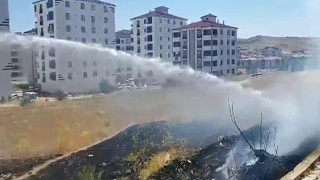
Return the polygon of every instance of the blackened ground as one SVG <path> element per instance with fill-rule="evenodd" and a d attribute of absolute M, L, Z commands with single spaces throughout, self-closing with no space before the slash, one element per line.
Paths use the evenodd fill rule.
<path fill-rule="evenodd" d="M 223 138 L 223 143 L 217 142 L 200 151 L 195 155 L 189 159 L 179 159 L 174 161 L 169 165 L 165 167 L 157 173 L 153 175 L 150 179 L 159 180 L 174 180 L 178 179 L 185 180 L 208 179 L 213 179 L 215 175 L 215 170 L 220 167 L 224 164 L 227 158 L 228 154 L 233 147 L 237 141 L 238 137 L 236 136 L 231 136 Z"/>
<path fill-rule="evenodd" d="M 263 154 L 263 158 L 253 165 L 249 166 L 245 166 L 245 165 L 240 168 L 237 178 L 239 180 L 275 180 L 279 179 L 294 169 L 294 167 L 302 161 L 304 157 L 300 156 L 276 156 L 269 154 L 266 152 L 262 150 L 261 149 L 259 154 Z"/>
<path fill-rule="evenodd" d="M 77 174 L 86 166 L 94 166 L 97 172 L 103 172 L 102 177 L 104 179 L 116 179 L 122 177 L 127 177 L 136 176 L 131 170 L 132 168 L 128 162 L 123 160 L 130 154 L 137 151 L 142 148 L 143 148 L 145 140 L 151 141 L 154 146 L 154 151 L 161 150 L 163 140 L 168 131 L 167 125 L 163 122 L 154 123 L 143 125 L 139 125 L 133 126 L 109 140 L 92 147 L 87 150 L 76 153 L 67 158 L 54 163 L 31 178 L 32 179 L 55 180 L 64 180 L 77 179 Z"/>
<path fill-rule="evenodd" d="M 13 178 L 14 176 L 18 176 L 26 173 L 31 170 L 32 170 L 32 168 L 45 162 L 46 161 L 54 158 L 59 156 L 61 155 L 51 155 L 53 156 L 48 156 L 36 158 L 22 159 L 16 159 L 4 160 L 0 159 L 0 178 L 9 179 Z"/>

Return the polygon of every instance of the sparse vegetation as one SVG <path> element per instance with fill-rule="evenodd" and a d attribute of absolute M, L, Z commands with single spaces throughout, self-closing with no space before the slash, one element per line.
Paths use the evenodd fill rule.
<path fill-rule="evenodd" d="M 95 167 L 89 166 L 85 166 L 85 168 L 84 166 L 80 172 L 78 172 L 78 180 L 102 180 L 102 177 L 103 171 L 97 172 L 96 171 Z"/>
<path fill-rule="evenodd" d="M 102 80 L 99 84 L 100 90 L 102 93 L 106 93 L 106 94 L 114 92 L 116 89 L 109 81 L 104 79 L 105 80 Z"/>

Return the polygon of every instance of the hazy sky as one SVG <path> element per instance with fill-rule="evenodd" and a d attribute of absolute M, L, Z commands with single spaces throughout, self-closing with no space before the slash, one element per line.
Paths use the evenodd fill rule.
<path fill-rule="evenodd" d="M 108 2 L 116 4 L 116 29 L 130 29 L 130 18 L 140 15 L 147 12 L 155 7 L 162 5 L 166 6 L 170 8 L 169 12 L 176 15 L 189 19 L 189 23 L 197 21 L 203 15 L 210 13 L 217 15 L 220 20 L 225 20 L 226 24 L 239 27 L 239 37 L 249 37 L 257 35 L 286 36 L 316 36 L 320 37 L 320 0 L 195 0 L 109 0 Z M 36 0 L 9 0 L 11 27 L 11 31 L 25 31 L 34 27 L 34 18 L 32 2 Z"/>

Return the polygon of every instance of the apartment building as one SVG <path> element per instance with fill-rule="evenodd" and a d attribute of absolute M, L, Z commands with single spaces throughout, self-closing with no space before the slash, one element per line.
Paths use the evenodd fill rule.
<path fill-rule="evenodd" d="M 236 74 L 237 70 L 237 66 L 239 59 L 237 44 L 237 28 L 235 27 L 229 26 L 224 23 L 220 23 L 216 16 L 211 14 L 201 17 L 201 21 L 200 21 L 177 28 L 173 30 L 173 58 L 174 56 L 173 65 L 188 66 L 196 70 L 217 75 L 225 75 Z"/>
<path fill-rule="evenodd" d="M 167 7 L 162 6 L 157 8 L 153 11 L 151 11 L 145 14 L 132 18 L 132 28 L 133 32 L 132 36 L 133 40 L 134 53 L 143 57 L 157 58 L 161 58 L 164 60 L 171 62 L 172 58 L 172 30 L 180 27 L 186 25 L 187 19 L 170 14 Z"/>
<path fill-rule="evenodd" d="M 9 63 L 11 58 L 10 55 L 10 46 L 4 42 L 0 42 L 0 101 L 5 101 L 10 95 L 12 91 L 12 88 L 10 75 L 11 67 Z M 9 32 L 10 28 L 9 23 L 9 17 L 8 0 L 1 0 L 0 3 L 0 33 L 7 32 Z"/>
<path fill-rule="evenodd" d="M 117 32 L 116 33 L 116 50 L 123 51 L 127 53 L 132 54 L 133 52 L 133 47 L 131 38 L 132 32 L 131 30 L 121 30 Z"/>
<path fill-rule="evenodd" d="M 265 57 L 281 57 L 282 55 L 282 50 L 280 48 L 274 47 L 267 47 L 262 50 L 262 55 Z"/>
<path fill-rule="evenodd" d="M 36 20 L 36 27 L 37 35 L 43 37 L 61 39 L 85 43 L 99 44 L 105 47 L 111 48 L 115 48 L 115 5 L 99 0 L 40 0 L 33 3 Z M 42 91 L 54 92 L 59 90 L 74 93 L 95 92 L 99 90 L 99 84 L 103 78 L 113 82 L 117 74 L 112 73 L 116 67 L 109 65 L 108 59 L 92 56 L 85 59 L 86 55 L 83 51 L 83 57 L 80 55 L 76 56 L 72 53 L 58 47 L 41 47 L 37 52 L 36 64 L 37 72 L 37 83 L 40 84 Z"/>

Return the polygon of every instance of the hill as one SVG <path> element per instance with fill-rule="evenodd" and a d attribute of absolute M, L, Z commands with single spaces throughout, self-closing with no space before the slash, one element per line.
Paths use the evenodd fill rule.
<path fill-rule="evenodd" d="M 281 37 L 261 36 L 256 36 L 246 39 L 239 39 L 239 45 L 241 50 L 248 50 L 255 49 L 259 50 L 264 48 L 268 46 L 275 46 L 287 51 L 302 51 L 300 50 L 307 51 L 313 51 L 319 48 L 320 42 L 320 38 L 308 37 Z"/>

